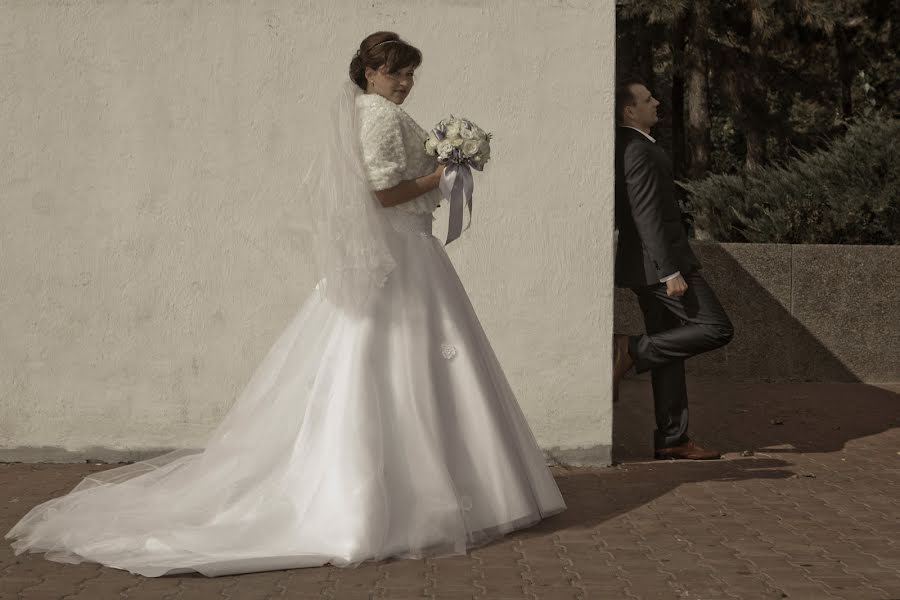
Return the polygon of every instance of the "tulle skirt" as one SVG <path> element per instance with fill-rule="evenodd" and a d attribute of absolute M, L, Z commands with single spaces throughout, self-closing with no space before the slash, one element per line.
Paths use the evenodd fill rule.
<path fill-rule="evenodd" d="M 35 507 L 7 533 L 17 554 L 43 551 L 48 559 L 63 562 L 90 561 L 148 576 L 197 571 L 207 576 L 324 565 L 346 566 L 389 557 L 417 557 L 456 554 L 565 509 L 565 504 L 442 244 L 427 231 L 399 233 L 393 243 L 398 265 L 362 315 L 336 309 L 316 288 L 283 332 L 202 450 L 177 451 L 91 475 L 68 494 Z"/>

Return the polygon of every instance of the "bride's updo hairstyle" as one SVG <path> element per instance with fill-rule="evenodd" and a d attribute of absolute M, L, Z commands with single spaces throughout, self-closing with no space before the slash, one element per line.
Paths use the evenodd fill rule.
<path fill-rule="evenodd" d="M 404 41 L 395 33 L 383 31 L 370 34 L 362 41 L 358 50 L 351 61 L 349 69 L 349 75 L 351 80 L 364 91 L 368 88 L 365 73 L 366 67 L 377 70 L 384 66 L 387 73 L 391 74 L 408 67 L 416 68 L 421 64 L 422 56 L 420 50 Z"/>

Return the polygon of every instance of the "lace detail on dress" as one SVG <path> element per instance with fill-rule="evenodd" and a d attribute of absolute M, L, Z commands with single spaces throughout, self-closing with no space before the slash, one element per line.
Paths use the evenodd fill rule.
<path fill-rule="evenodd" d="M 413 200 L 396 206 L 397 210 L 414 214 L 426 214 L 430 215 L 439 207 L 442 197 L 440 191 L 436 189 Z"/>
<path fill-rule="evenodd" d="M 432 224 L 433 218 L 431 213 L 417 213 L 401 211 L 398 206 L 385 209 L 390 224 L 396 231 L 410 233 L 415 233 L 427 237 L 432 237 Z"/>
<path fill-rule="evenodd" d="M 450 360 L 454 358 L 457 354 L 457 350 L 455 346 L 445 343 L 441 345 L 442 356 L 446 359 Z"/>

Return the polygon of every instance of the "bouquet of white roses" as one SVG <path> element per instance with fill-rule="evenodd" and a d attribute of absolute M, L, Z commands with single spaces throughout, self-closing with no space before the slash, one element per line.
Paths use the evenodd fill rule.
<path fill-rule="evenodd" d="M 490 144 L 491 134 L 487 133 L 468 119 L 452 117 L 442 120 L 430 133 L 425 142 L 425 149 L 428 154 L 436 157 L 439 162 L 443 164 L 451 163 L 466 164 L 477 170 L 481 171 L 486 163 L 490 158 Z"/>
<path fill-rule="evenodd" d="M 491 134 L 486 132 L 469 120 L 452 116 L 440 121 L 431 131 L 425 141 L 425 152 L 435 157 L 439 163 L 447 165 L 440 183 L 440 188 L 445 197 L 450 201 L 450 220 L 446 245 L 456 239 L 462 231 L 463 211 L 464 202 L 468 207 L 471 222 L 473 183 L 471 168 L 481 171 L 490 158 L 490 146 Z"/>

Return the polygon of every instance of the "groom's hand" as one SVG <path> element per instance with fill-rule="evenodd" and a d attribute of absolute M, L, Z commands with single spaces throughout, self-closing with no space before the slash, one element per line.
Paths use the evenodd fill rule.
<path fill-rule="evenodd" d="M 678 276 L 666 282 L 667 294 L 670 297 L 682 297 L 688 288 L 688 286 L 683 276 L 679 275 Z"/>

